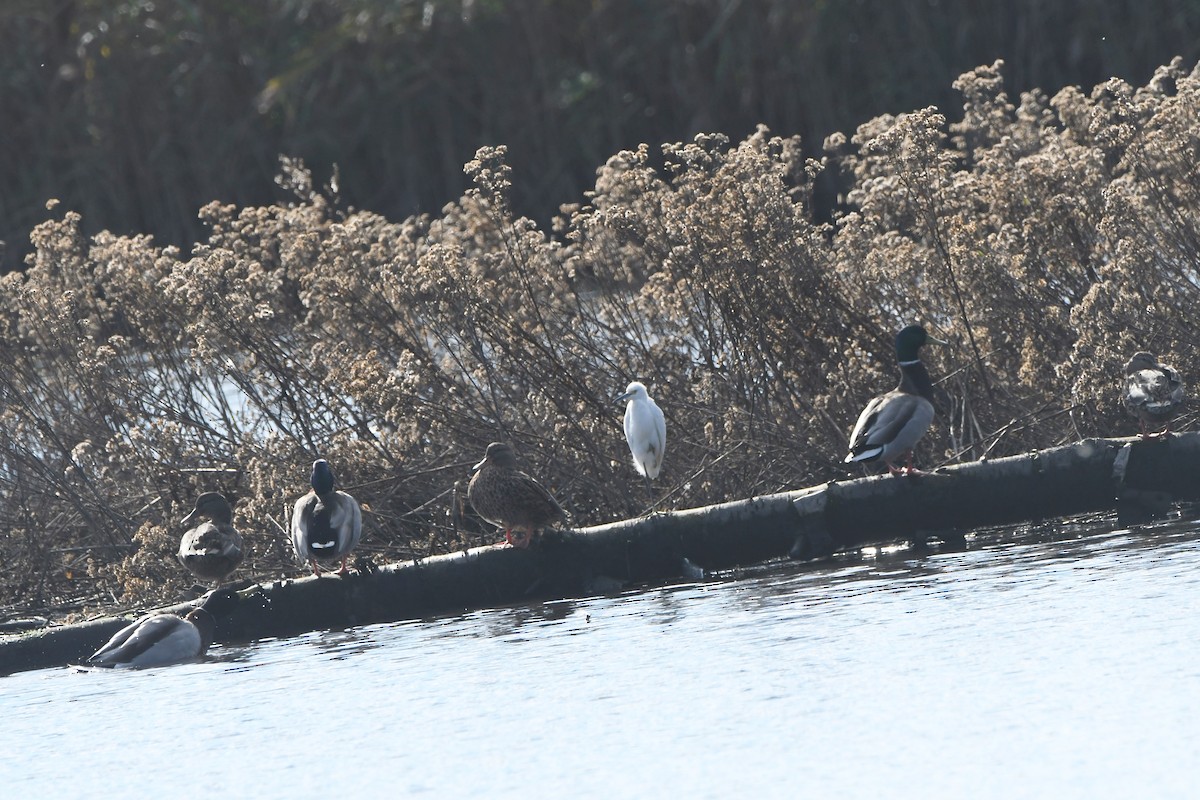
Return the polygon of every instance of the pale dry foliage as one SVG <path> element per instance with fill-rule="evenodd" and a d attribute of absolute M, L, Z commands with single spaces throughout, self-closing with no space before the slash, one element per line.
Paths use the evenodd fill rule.
<path fill-rule="evenodd" d="M 821 161 L 804 158 L 798 141 L 761 130 L 735 145 L 721 135 L 616 154 L 600 170 L 585 204 L 566 208 L 549 231 L 510 212 L 511 178 L 503 147 L 481 149 L 466 168 L 476 187 L 439 214 L 397 222 L 341 207 L 334 189 L 315 190 L 303 165 L 284 158 L 280 182 L 296 196 L 291 204 L 241 209 L 214 203 L 201 210 L 211 235 L 189 255 L 141 237 L 80 237 L 80 218 L 70 211 L 36 228 L 27 271 L 4 278 L 0 323 L 7 358 L 0 362 L 0 476 L 4 603 L 59 612 L 173 597 L 191 581 L 173 559 L 181 519 L 198 492 L 217 488 L 230 496 L 250 553 L 238 575 L 260 580 L 298 572 L 282 531 L 289 503 L 305 490 L 310 461 L 325 456 L 366 509 L 363 551 L 379 559 L 422 557 L 497 538 L 470 514 L 450 515 L 456 488 L 491 440 L 506 440 L 583 526 L 643 513 L 649 506 L 624 444 L 615 396 L 634 377 L 645 382 L 667 415 L 669 442 L 658 507 L 687 507 L 787 489 L 850 474 L 841 463 L 848 431 L 866 399 L 895 385 L 894 331 L 915 320 L 952 346 L 924 351 L 942 391 L 939 419 L 917 456 L 927 466 L 1135 430 L 1116 404 L 1120 365 L 1134 348 L 1154 350 L 1196 382 L 1200 244 L 1200 77 L 1175 61 L 1141 89 L 1112 81 L 1090 92 L 1028 93 L 1016 104 L 1004 94 L 1000 63 L 963 75 L 956 84 L 966 103 L 962 121 L 950 125 L 934 108 L 870 121 L 851 137 L 831 136 Z M 817 222 L 812 207 L 813 180 L 824 170 L 836 170 L 848 189 L 833 223 Z"/>

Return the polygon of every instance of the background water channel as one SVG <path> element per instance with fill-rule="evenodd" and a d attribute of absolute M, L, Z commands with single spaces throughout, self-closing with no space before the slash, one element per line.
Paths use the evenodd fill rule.
<path fill-rule="evenodd" d="M 819 565 L 772 564 L 712 581 L 589 599 L 486 610 L 457 616 L 214 648 L 206 662 L 120 673 L 62 668 L 0 677 L 0 773 L 5 797 L 159 796 L 172 798 L 361 796 L 500 797 L 1195 797 L 1200 747 L 1200 653 L 1196 636 L 1200 572 L 1200 523 L 1178 520 L 1131 531 L 1074 525 L 979 534 L 964 553 L 879 552 Z"/>

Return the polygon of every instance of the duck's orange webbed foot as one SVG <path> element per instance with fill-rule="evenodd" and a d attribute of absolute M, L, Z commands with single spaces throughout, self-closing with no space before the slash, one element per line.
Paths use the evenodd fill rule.
<path fill-rule="evenodd" d="M 885 462 L 888 468 L 890 474 L 897 476 L 910 476 L 927 475 L 928 473 L 915 467 L 911 449 L 907 454 L 906 464 L 902 467 L 897 467 L 891 462 Z"/>

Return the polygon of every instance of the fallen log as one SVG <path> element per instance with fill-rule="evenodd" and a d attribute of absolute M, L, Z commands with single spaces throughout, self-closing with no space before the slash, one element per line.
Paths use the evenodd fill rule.
<path fill-rule="evenodd" d="M 263 585 L 254 596 L 217 624 L 216 641 L 228 643 L 426 616 L 532 600 L 595 595 L 628 585 L 661 581 L 783 557 L 819 558 L 840 550 L 899 539 L 958 538 L 971 529 L 1113 510 L 1132 519 L 1150 518 L 1175 502 L 1200 500 L 1200 433 L 1186 433 L 1164 440 L 1098 439 L 1022 455 L 947 467 L 932 473 L 906 477 L 874 476 L 698 508 L 657 514 L 584 529 L 548 532 L 527 551 L 498 544 L 348 575 L 309 577 Z M 0 674 L 80 662 L 132 618 L 109 618 L 0 639 Z M 164 610 L 183 614 L 195 604 L 181 604 Z"/>

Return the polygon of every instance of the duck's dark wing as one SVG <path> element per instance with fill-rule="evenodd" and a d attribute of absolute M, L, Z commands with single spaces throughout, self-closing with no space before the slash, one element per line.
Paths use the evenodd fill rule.
<path fill-rule="evenodd" d="M 223 579 L 235 570 L 243 559 L 242 538 L 231 525 L 223 525 L 207 522 L 186 532 L 182 538 L 177 556 L 180 562 L 197 577 L 213 580 Z"/>
<path fill-rule="evenodd" d="M 893 402 L 904 395 L 898 392 L 890 392 L 872 399 L 862 411 L 851 433 L 848 455 L 846 461 L 864 461 L 876 459 L 882 452 L 883 448 L 903 426 L 905 421 L 896 413 L 898 409 Z"/>
<path fill-rule="evenodd" d="M 1183 403 L 1185 391 L 1184 383 L 1177 370 L 1164 364 L 1159 364 L 1167 384 L 1166 396 L 1172 405 L 1178 405 Z"/>
<path fill-rule="evenodd" d="M 147 619 L 141 619 L 130 624 L 123 628 L 111 637 L 109 641 L 87 659 L 88 663 L 103 665 L 116 662 L 116 655 L 135 633 L 139 627 Z"/>
<path fill-rule="evenodd" d="M 902 452 L 912 447 L 921 437 L 932 421 L 934 414 L 932 403 L 919 395 L 897 391 L 893 391 L 875 398 L 869 403 L 860 416 L 852 433 L 847 461 L 871 461 L 887 453 Z"/>
<path fill-rule="evenodd" d="M 545 487 L 524 472 L 516 472 L 518 480 L 514 481 L 512 487 L 514 506 L 523 509 L 529 517 L 531 522 L 539 525 L 545 525 L 566 519 L 566 514 L 558 502 Z"/>
<path fill-rule="evenodd" d="M 328 525 L 328 515 L 315 492 L 309 492 L 295 502 L 291 523 L 291 533 L 293 546 L 297 557 L 301 563 L 307 563 L 312 556 L 311 544 L 315 542 L 319 545 L 333 540 Z"/>
<path fill-rule="evenodd" d="M 134 666 L 167 663 L 196 656 L 200 645 L 200 634 L 192 624 L 173 614 L 160 614 L 141 619 L 121 630 L 106 644 L 88 659 L 89 664 L 104 666 L 129 665 Z"/>

